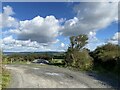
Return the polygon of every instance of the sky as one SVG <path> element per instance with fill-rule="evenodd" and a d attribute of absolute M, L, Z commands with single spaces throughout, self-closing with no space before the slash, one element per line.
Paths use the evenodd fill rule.
<path fill-rule="evenodd" d="M 113 3 L 107 2 L 71 2 L 73 3 L 67 2 L 3 2 L 2 5 L 2 11 L 0 11 L 0 19 L 2 19 L 0 22 L 0 27 L 2 30 L 1 44 L 4 52 L 31 52 L 52 51 L 66 51 L 67 49 L 70 44 L 69 37 L 72 36 L 76 36 L 80 34 L 84 34 L 88 35 L 88 43 L 85 47 L 91 50 L 91 51 L 96 49 L 96 47 L 103 45 L 107 43 L 119 44 L 120 38 L 120 33 L 118 30 L 118 3 L 116 2 L 111 2 Z"/>

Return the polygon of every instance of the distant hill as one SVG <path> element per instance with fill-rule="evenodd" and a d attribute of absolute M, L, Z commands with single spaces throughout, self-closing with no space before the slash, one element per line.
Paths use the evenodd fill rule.
<path fill-rule="evenodd" d="M 18 54 L 48 54 L 53 55 L 64 54 L 66 52 L 60 52 L 52 51 L 48 51 L 46 52 L 3 52 L 3 55 L 7 55 Z"/>

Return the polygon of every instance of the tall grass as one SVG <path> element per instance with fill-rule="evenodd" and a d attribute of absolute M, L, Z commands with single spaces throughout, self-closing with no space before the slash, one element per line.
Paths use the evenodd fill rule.
<path fill-rule="evenodd" d="M 9 71 L 3 68 L 2 69 L 2 86 L 1 84 L 2 88 L 7 88 L 8 84 L 9 86 L 10 80 L 10 73 L 8 72 Z"/>

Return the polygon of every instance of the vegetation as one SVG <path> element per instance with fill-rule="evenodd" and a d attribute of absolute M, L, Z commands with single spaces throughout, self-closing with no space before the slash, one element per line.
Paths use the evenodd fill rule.
<path fill-rule="evenodd" d="M 64 59 L 54 59 L 50 60 L 50 65 L 59 66 L 60 67 L 64 67 L 65 66 Z"/>
<path fill-rule="evenodd" d="M 15 54 L 8 55 L 4 55 L 3 58 L 3 63 L 6 64 L 10 64 L 11 63 L 16 64 L 17 63 L 22 64 L 26 64 L 27 62 L 31 62 L 36 59 L 44 59 L 48 60 L 52 65 L 54 61 L 56 64 L 57 61 L 56 60 L 60 61 L 60 59 L 63 60 L 65 55 L 62 53 L 53 54 L 41 53 L 43 54 L 39 53 L 29 53 L 25 54 L 17 53 L 13 53 Z"/>
<path fill-rule="evenodd" d="M 70 47 L 69 45 L 68 49 L 66 53 L 65 61 L 65 65 L 68 66 L 75 68 L 78 70 L 91 70 L 101 72 L 110 72 L 117 76 L 120 75 L 120 47 L 119 45 L 115 45 L 110 43 L 104 45 L 96 48 L 97 49 L 92 52 L 91 52 L 87 49 L 83 48 L 87 43 L 88 38 L 87 37 L 86 35 L 81 35 L 77 36 L 74 36 L 70 37 Z"/>
<path fill-rule="evenodd" d="M 120 70 L 120 46 L 118 45 L 116 45 L 108 43 L 108 44 L 102 46 L 97 48 L 96 50 L 90 53 L 90 54 L 94 59 L 94 69 L 96 69 L 100 71 L 102 70 L 103 72 L 103 70 L 106 71 L 117 73 L 119 74 L 120 72 L 119 68 Z"/>
<path fill-rule="evenodd" d="M 10 78 L 10 74 L 6 69 L 2 68 L 2 86 L 1 84 L 2 88 L 7 88 L 8 84 L 9 86 Z"/>
<path fill-rule="evenodd" d="M 35 54 L 11 54 L 13 55 L 8 55 L 3 57 L 4 63 L 8 63 L 21 62 L 21 63 L 29 61 L 31 62 L 32 61 L 35 59 L 45 59 L 50 60 L 51 58 L 51 57 L 47 55 Z"/>
<path fill-rule="evenodd" d="M 5 55 L 3 56 L 3 60 L 5 64 L 10 63 L 18 63 L 18 62 L 22 64 L 23 63 L 30 62 L 34 60 L 35 59 L 44 59 L 49 60 L 51 65 L 61 66 L 70 67 L 74 68 L 78 70 L 93 70 L 101 72 L 111 72 L 115 74 L 119 74 L 120 76 L 120 46 L 118 45 L 111 44 L 109 43 L 102 46 L 97 47 L 94 51 L 90 52 L 91 51 L 83 47 L 87 44 L 88 39 L 87 35 L 77 35 L 79 36 L 74 36 L 70 37 L 70 45 L 67 50 L 66 53 L 55 53 L 53 55 L 50 51 L 50 53 L 34 53 L 28 54 L 30 53 L 24 54 L 19 54 Z"/>
<path fill-rule="evenodd" d="M 74 36 L 70 37 L 70 42 L 71 42 L 69 47 L 68 48 L 67 52 L 66 53 L 65 62 L 66 66 L 71 66 L 78 69 L 83 70 L 89 70 L 92 66 L 92 58 L 89 54 L 87 50 L 83 48 L 87 43 L 88 37 L 85 35 L 80 35 L 78 36 Z"/>
<path fill-rule="evenodd" d="M 1 90 L 2 86 L 2 73 L 0 71 L 0 90 Z M 0 66 L 0 68 L 1 68 L 1 67 Z"/>

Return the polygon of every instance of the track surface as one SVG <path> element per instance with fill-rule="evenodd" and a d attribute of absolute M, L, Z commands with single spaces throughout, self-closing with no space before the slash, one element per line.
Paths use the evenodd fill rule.
<path fill-rule="evenodd" d="M 9 88 L 107 88 L 111 87 L 107 84 L 99 80 L 94 77 L 93 78 L 94 74 L 92 75 L 93 74 L 88 75 L 87 73 L 79 72 L 69 71 L 71 70 L 66 69 L 53 66 L 45 65 L 40 66 L 42 65 L 6 65 L 6 68 L 10 70 L 12 77 L 12 78 Z"/>

